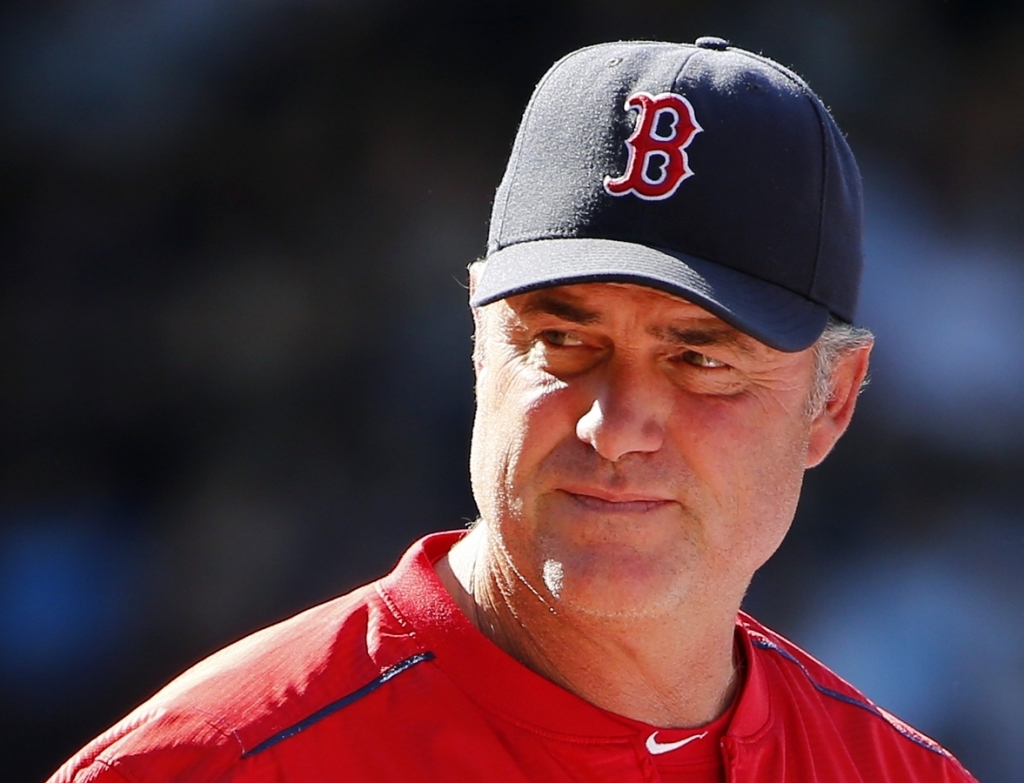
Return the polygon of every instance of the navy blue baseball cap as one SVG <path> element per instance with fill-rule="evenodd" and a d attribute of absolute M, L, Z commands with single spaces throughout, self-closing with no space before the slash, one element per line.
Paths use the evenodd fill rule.
<path fill-rule="evenodd" d="M 475 307 L 539 288 L 583 282 L 625 282 L 650 286 L 689 300 L 769 346 L 789 352 L 807 349 L 821 335 L 831 315 L 853 322 L 862 266 L 861 234 L 862 208 L 861 181 L 852 152 L 826 108 L 800 77 L 768 58 L 735 48 L 720 38 L 701 38 L 694 44 L 622 42 L 597 45 L 571 53 L 554 65 L 539 83 L 526 110 L 493 207 L 486 263 L 470 303 Z"/>

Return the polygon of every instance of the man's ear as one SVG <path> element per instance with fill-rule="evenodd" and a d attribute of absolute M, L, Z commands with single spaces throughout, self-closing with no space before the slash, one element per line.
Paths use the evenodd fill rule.
<path fill-rule="evenodd" d="M 812 421 L 806 460 L 806 467 L 811 468 L 821 463 L 830 452 L 847 428 L 853 415 L 857 399 L 868 370 L 871 345 L 866 345 L 838 358 L 832 374 L 831 383 L 831 393 L 826 403 Z"/>

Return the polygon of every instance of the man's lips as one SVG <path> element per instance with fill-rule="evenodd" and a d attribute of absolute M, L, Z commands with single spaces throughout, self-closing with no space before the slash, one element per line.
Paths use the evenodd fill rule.
<path fill-rule="evenodd" d="M 589 509 L 606 513 L 643 513 L 661 509 L 671 504 L 673 500 L 647 493 L 618 493 L 596 488 L 574 488 L 561 490 L 579 504 Z"/>

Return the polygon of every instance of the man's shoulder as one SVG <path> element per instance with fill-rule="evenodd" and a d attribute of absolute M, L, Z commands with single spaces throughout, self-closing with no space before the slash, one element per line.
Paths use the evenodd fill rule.
<path fill-rule="evenodd" d="M 747 651 L 757 659 L 751 668 L 759 670 L 767 686 L 774 720 L 783 725 L 798 721 L 810 743 L 819 742 L 833 753 L 839 752 L 838 743 L 828 740 L 828 734 L 843 738 L 843 752 L 851 755 L 857 765 L 878 765 L 889 770 L 906 769 L 905 780 L 968 781 L 974 780 L 952 755 L 937 742 L 885 710 L 819 660 L 788 639 L 766 627 L 747 615 L 741 614 L 737 624 L 748 643 Z"/>
<path fill-rule="evenodd" d="M 326 710 L 422 653 L 416 640 L 380 599 L 374 585 L 368 585 L 241 639 L 192 667 L 70 760 L 51 782 L 117 780 L 155 779 L 215 780 L 236 762 Z"/>

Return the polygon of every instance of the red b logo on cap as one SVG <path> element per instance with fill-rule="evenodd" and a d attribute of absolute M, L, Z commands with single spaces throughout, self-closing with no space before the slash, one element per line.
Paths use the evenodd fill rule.
<path fill-rule="evenodd" d="M 633 134 L 625 141 L 629 154 L 626 170 L 621 177 L 604 177 L 604 188 L 612 196 L 621 196 L 631 193 L 645 200 L 661 200 L 671 197 L 683 180 L 693 175 L 684 150 L 702 129 L 695 119 L 693 108 L 685 98 L 672 93 L 662 93 L 656 96 L 639 91 L 625 101 L 625 110 L 638 110 L 639 114 Z"/>

